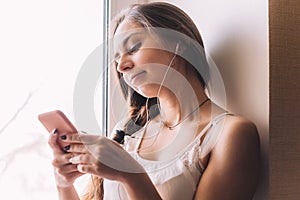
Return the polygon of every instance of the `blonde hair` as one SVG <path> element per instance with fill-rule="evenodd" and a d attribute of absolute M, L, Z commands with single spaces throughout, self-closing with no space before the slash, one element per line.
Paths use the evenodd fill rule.
<path fill-rule="evenodd" d="M 103 200 L 104 191 L 103 190 L 103 178 L 96 176 L 93 175 L 91 180 L 88 186 L 87 192 L 83 195 L 81 199 L 86 200 Z"/>

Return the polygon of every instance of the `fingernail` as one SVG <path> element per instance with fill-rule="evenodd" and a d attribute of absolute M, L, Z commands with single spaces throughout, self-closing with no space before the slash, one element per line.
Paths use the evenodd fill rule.
<path fill-rule="evenodd" d="M 71 163 L 73 163 L 74 159 L 72 158 L 70 158 L 69 161 Z"/>
<path fill-rule="evenodd" d="M 52 130 L 51 133 L 52 134 L 56 134 L 57 133 L 57 129 L 56 128 Z"/>
<path fill-rule="evenodd" d="M 61 140 L 66 140 L 66 135 L 63 135 L 59 138 L 61 138 Z"/>
<path fill-rule="evenodd" d="M 67 151 L 70 149 L 70 145 L 66 146 L 63 148 L 66 152 Z"/>

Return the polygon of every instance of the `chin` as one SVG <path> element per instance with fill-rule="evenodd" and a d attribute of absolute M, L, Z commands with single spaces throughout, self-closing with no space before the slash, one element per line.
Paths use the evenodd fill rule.
<path fill-rule="evenodd" d="M 159 86 L 156 85 L 158 84 L 143 84 L 145 85 L 134 88 L 134 90 L 144 97 L 148 98 L 152 98 L 157 97 L 158 92 L 159 90 Z"/>

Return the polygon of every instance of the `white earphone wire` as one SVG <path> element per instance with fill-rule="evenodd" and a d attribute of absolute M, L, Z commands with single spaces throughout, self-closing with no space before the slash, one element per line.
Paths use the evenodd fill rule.
<path fill-rule="evenodd" d="M 164 75 L 157 93 L 157 100 L 163 84 L 166 78 L 168 72 L 171 66 L 172 65 L 175 58 L 176 57 L 179 50 L 179 43 L 177 43 L 176 46 L 175 50 L 174 55 L 171 60 Z M 138 149 L 138 151 L 146 149 L 154 145 L 161 130 L 163 124 L 162 117 L 160 117 L 160 124 L 159 129 L 155 135 L 154 141 L 149 145 L 149 146 Z M 146 113 L 147 113 L 146 117 L 147 121 L 144 127 L 144 132 L 145 132 L 149 123 L 149 120 L 148 103 L 149 98 L 147 98 L 146 105 Z M 159 102 L 157 102 L 158 107 L 160 114 L 161 112 L 161 110 Z"/>

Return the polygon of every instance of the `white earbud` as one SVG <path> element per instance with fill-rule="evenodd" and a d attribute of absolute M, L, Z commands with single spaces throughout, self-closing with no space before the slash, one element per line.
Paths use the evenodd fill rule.
<path fill-rule="evenodd" d="M 179 42 L 177 42 L 175 50 L 175 54 L 176 56 L 179 50 Z"/>

